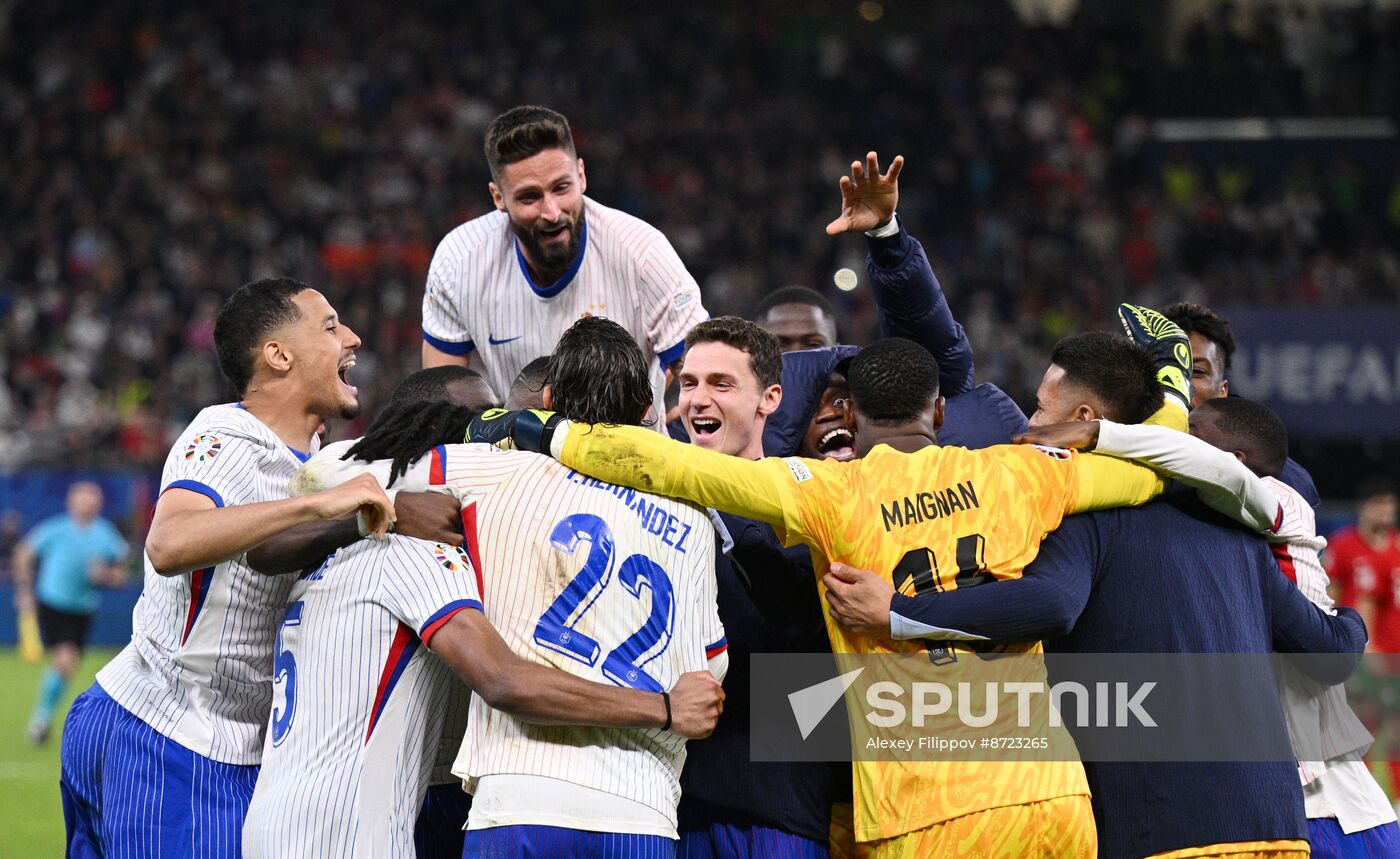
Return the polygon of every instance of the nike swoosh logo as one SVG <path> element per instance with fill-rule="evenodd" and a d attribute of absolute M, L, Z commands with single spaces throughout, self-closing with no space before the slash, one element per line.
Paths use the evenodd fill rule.
<path fill-rule="evenodd" d="M 512 342 L 521 338 L 522 334 L 515 337 L 497 340 L 493 335 L 488 335 L 488 341 L 490 345 L 501 345 Z"/>

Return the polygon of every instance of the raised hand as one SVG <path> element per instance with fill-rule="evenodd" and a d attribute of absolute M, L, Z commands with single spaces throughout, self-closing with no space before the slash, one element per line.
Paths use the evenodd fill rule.
<path fill-rule="evenodd" d="M 888 222 L 895 212 L 898 201 L 898 178 L 904 163 L 903 156 L 896 156 L 885 174 L 880 175 L 877 152 L 869 151 L 864 165 L 858 161 L 852 162 L 850 176 L 841 176 L 842 214 L 825 227 L 827 234 L 833 236 L 848 232 L 872 230 Z"/>
<path fill-rule="evenodd" d="M 712 732 L 723 709 L 724 693 L 721 685 L 708 670 L 684 673 L 673 688 L 669 691 L 672 723 L 670 731 L 690 739 L 699 739 L 707 736 Z"/>
<path fill-rule="evenodd" d="M 1030 428 L 1024 433 L 1014 436 L 1012 442 L 1018 444 L 1036 444 L 1044 446 L 1085 451 L 1091 451 L 1096 447 L 1099 433 L 1099 421 L 1073 421 L 1057 424 Z"/>

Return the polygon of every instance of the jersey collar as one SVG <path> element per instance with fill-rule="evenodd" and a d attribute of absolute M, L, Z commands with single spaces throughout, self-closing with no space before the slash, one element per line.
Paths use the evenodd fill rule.
<path fill-rule="evenodd" d="M 535 282 L 525 258 L 518 238 L 514 242 L 518 265 L 527 283 L 535 294 L 543 298 L 550 298 L 562 292 L 571 282 L 577 274 L 582 264 L 587 247 L 587 219 L 580 224 L 578 251 L 573 261 L 565 272 L 553 283 L 542 287 Z"/>

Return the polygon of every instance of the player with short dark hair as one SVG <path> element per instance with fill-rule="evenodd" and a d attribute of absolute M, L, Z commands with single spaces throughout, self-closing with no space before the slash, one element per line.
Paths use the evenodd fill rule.
<path fill-rule="evenodd" d="M 1028 424 L 1032 427 L 1104 417 L 1121 423 L 1141 423 L 1161 407 L 1164 394 L 1156 379 L 1157 366 L 1151 353 L 1120 333 L 1088 332 L 1061 339 L 1053 348 L 1050 364 L 1037 390 L 1037 407 Z"/>
<path fill-rule="evenodd" d="M 1190 339 L 1192 347 L 1193 363 L 1191 381 L 1193 392 L 1193 405 L 1198 406 L 1211 399 L 1229 395 L 1228 374 L 1236 347 L 1236 342 L 1229 322 L 1209 308 L 1192 302 L 1179 302 L 1163 308 L 1162 313 L 1185 331 Z"/>
<path fill-rule="evenodd" d="M 794 285 L 781 288 L 770 293 L 760 302 L 754 314 L 757 322 L 777 337 L 782 352 L 830 347 L 838 343 L 834 307 L 821 293 L 806 287 Z"/>
<path fill-rule="evenodd" d="M 303 314 L 294 299 L 311 288 L 305 284 L 289 277 L 274 277 L 252 282 L 232 294 L 222 307 L 216 319 L 214 337 L 220 369 L 233 385 L 237 395 L 242 398 L 259 363 L 253 353 L 267 342 L 269 333 L 296 323 Z M 342 417 L 355 417 L 358 413 L 358 400 L 351 395 L 342 405 Z"/>
<path fill-rule="evenodd" d="M 500 182 L 504 166 L 524 160 L 548 149 L 559 149 L 571 157 L 577 157 L 572 135 L 567 119 L 562 114 L 545 107 L 533 105 L 524 105 L 515 107 L 496 117 L 487 129 L 484 140 L 485 157 L 493 180 Z"/>
<path fill-rule="evenodd" d="M 1286 427 L 1274 412 L 1262 404 L 1239 397 L 1224 397 L 1209 400 L 1196 408 L 1191 417 L 1192 431 L 1217 447 L 1235 453 L 1250 470 L 1261 476 L 1277 478 L 1281 474 L 1288 455 L 1288 435 Z"/>
<path fill-rule="evenodd" d="M 1187 331 L 1192 347 L 1192 364 L 1191 377 L 1192 404 L 1197 407 L 1207 400 L 1229 396 L 1229 383 L 1228 374 L 1237 345 L 1229 321 L 1211 309 L 1191 302 L 1179 302 L 1166 308 L 1162 313 Z M 1297 489 L 1315 510 L 1320 506 L 1321 500 L 1311 476 L 1302 466 L 1290 457 L 1286 460 L 1280 479 Z"/>
<path fill-rule="evenodd" d="M 517 106 L 494 119 L 485 137 L 486 155 L 493 176 L 488 188 L 496 210 L 458 226 L 439 242 L 428 273 L 423 303 L 423 366 L 475 363 L 495 393 L 505 393 L 528 361 L 553 350 L 563 331 L 583 316 L 606 316 L 626 328 L 643 350 L 652 386 L 653 420 L 660 430 L 667 374 L 681 355 L 687 330 L 707 317 L 697 285 L 664 235 L 644 221 L 586 197 L 587 177 L 564 116 L 546 107 Z"/>
<path fill-rule="evenodd" d="M 729 316 L 708 320 L 698 325 L 687 335 L 686 344 L 687 351 L 701 343 L 721 343 L 748 355 L 749 368 L 759 386 L 766 387 L 781 384 L 782 364 L 780 339 L 743 318 Z"/>
<path fill-rule="evenodd" d="M 279 278 L 256 281 L 234 292 L 220 312 L 215 329 L 216 350 L 240 401 L 204 408 L 174 444 L 167 459 L 146 544 L 144 591 L 135 609 L 132 643 L 98 673 L 96 683 L 73 703 L 63 733 L 61 787 L 71 855 L 241 856 L 240 833 L 261 760 L 263 732 L 271 702 L 274 644 L 292 579 L 262 576 L 250 567 L 244 553 L 292 526 L 366 511 L 369 528 L 381 535 L 393 521 L 394 508 L 377 482 L 369 476 L 304 498 L 287 498 L 287 480 L 315 450 L 317 429 L 323 422 L 358 411 L 357 390 L 345 380 L 360 342 L 319 292 L 293 280 Z"/>
<path fill-rule="evenodd" d="M 512 383 L 505 402 L 504 407 L 512 410 L 534 408 L 543 408 L 543 399 L 542 394 L 545 381 L 545 376 L 550 360 L 550 355 L 543 355 L 532 360 L 525 365 Z"/>
<path fill-rule="evenodd" d="M 857 414 L 874 425 L 888 426 L 917 420 L 925 409 L 932 408 L 939 399 L 938 365 L 930 353 L 916 343 L 900 338 L 885 338 L 863 349 L 852 359 L 849 374 L 850 388 Z"/>
<path fill-rule="evenodd" d="M 731 664 L 724 680 L 728 704 L 711 738 L 688 745 L 679 809 L 680 855 L 692 859 L 743 859 L 747 857 L 826 857 L 835 791 L 832 767 L 824 763 L 754 761 L 751 756 L 750 655 L 768 652 L 813 652 L 828 649 L 809 553 L 784 551 L 769 524 L 724 513 L 716 514 L 723 527 L 716 564 L 719 617 L 726 629 Z M 693 444 L 730 456 L 757 459 L 763 456 L 762 440 L 765 423 L 780 402 L 782 357 L 777 336 L 753 322 L 735 317 L 721 317 L 698 324 L 687 337 L 687 349 L 678 373 L 680 418 Z"/>

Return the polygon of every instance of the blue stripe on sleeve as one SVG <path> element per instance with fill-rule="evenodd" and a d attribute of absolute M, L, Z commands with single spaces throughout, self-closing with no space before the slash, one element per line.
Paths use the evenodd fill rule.
<path fill-rule="evenodd" d="M 666 368 L 683 357 L 685 349 L 685 339 L 682 340 L 658 354 L 659 359 L 662 367 Z"/>
<path fill-rule="evenodd" d="M 457 356 L 468 354 L 475 349 L 474 342 L 470 340 L 460 343 L 439 339 L 429 334 L 425 331 L 422 336 L 424 340 L 438 350 L 446 354 Z"/>
<path fill-rule="evenodd" d="M 162 491 L 174 488 L 178 488 L 202 494 L 209 498 L 221 509 L 225 506 L 224 501 L 219 493 L 211 487 L 201 482 L 187 479 L 175 480 L 167 486 Z"/>
<path fill-rule="evenodd" d="M 419 633 L 421 638 L 432 627 L 444 618 L 460 610 L 471 608 L 484 612 L 483 605 L 478 600 L 463 599 L 451 602 L 441 608 L 426 620 L 420 628 Z"/>

